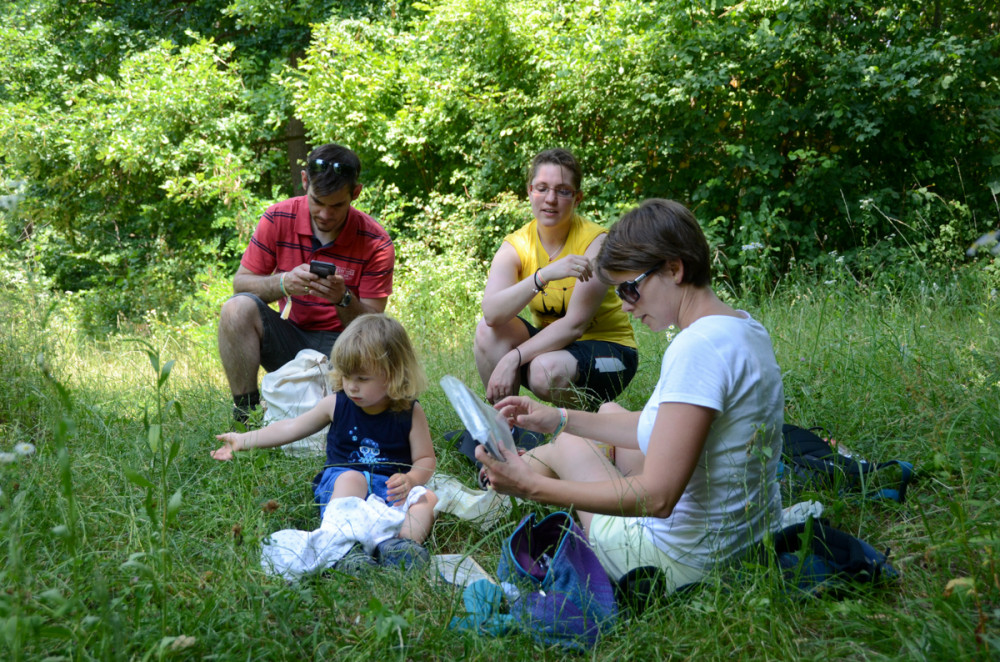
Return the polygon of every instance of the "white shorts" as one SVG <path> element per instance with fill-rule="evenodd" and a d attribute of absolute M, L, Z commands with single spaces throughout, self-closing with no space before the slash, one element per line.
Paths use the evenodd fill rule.
<path fill-rule="evenodd" d="M 667 592 L 671 593 L 683 586 L 700 581 L 705 575 L 704 571 L 677 562 L 658 547 L 647 535 L 641 518 L 594 514 L 589 529 L 589 541 L 600 561 L 612 579 L 618 581 L 632 569 L 645 566 L 653 566 L 663 570 L 667 583 Z"/>

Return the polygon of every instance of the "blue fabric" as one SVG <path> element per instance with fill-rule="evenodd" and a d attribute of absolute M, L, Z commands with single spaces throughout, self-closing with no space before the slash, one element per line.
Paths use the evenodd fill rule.
<path fill-rule="evenodd" d="M 804 488 L 814 489 L 835 488 L 842 492 L 865 489 L 867 497 L 873 499 L 889 499 L 900 503 L 904 502 L 907 488 L 914 476 L 913 463 L 898 460 L 876 463 L 839 454 L 828 441 L 817 434 L 822 428 L 807 429 L 786 423 L 783 427 L 783 462 L 779 464 L 779 478 L 793 494 Z M 878 473 L 890 467 L 898 467 L 900 476 L 898 484 L 885 486 L 877 490 L 867 488 L 871 484 L 885 482 L 884 474 L 880 477 Z"/>
<path fill-rule="evenodd" d="M 355 470 L 342 467 L 327 467 L 314 481 L 314 498 L 320 509 L 320 517 L 322 517 L 331 498 L 337 478 L 344 473 Z M 387 496 L 387 483 L 388 477 L 366 472 L 359 472 L 365 476 L 368 487 L 368 492 L 364 498 L 371 494 L 375 494 L 391 505 Z"/>
<path fill-rule="evenodd" d="M 515 623 L 511 615 L 499 613 L 505 596 L 501 588 L 487 579 L 479 579 L 467 586 L 463 593 L 463 600 L 467 615 L 462 617 L 454 617 L 449 624 L 450 629 L 468 630 L 483 634 L 489 634 L 495 636 L 506 634 L 514 627 Z"/>
<path fill-rule="evenodd" d="M 900 574 L 888 561 L 888 551 L 880 552 L 867 542 L 827 524 L 822 520 L 811 520 L 785 528 L 775 536 L 775 552 L 783 577 L 790 587 L 799 590 L 802 594 L 815 596 L 826 595 L 834 597 L 849 594 L 855 585 L 892 583 L 900 580 Z"/>
<path fill-rule="evenodd" d="M 607 574 L 589 545 L 583 532 L 567 512 L 556 512 L 536 523 L 534 514 L 527 515 L 504 544 L 498 571 L 498 579 L 516 588 L 517 595 L 511 602 L 510 613 L 516 624 L 541 642 L 581 650 L 594 646 L 598 638 L 614 624 L 618 613 L 613 586 Z"/>

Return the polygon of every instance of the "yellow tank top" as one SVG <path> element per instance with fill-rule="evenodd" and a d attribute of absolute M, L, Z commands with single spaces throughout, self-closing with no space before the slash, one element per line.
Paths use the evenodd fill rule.
<path fill-rule="evenodd" d="M 567 239 L 559 254 L 551 261 L 541 245 L 537 231 L 537 219 L 532 221 L 514 232 L 506 236 L 504 240 L 516 250 L 521 262 L 518 280 L 533 275 L 535 271 L 567 255 L 574 254 L 582 255 L 597 236 L 607 232 L 603 227 L 574 214 Z M 608 341 L 635 348 L 637 347 L 632 327 L 614 291 L 609 286 L 598 310 L 580 339 Z M 537 294 L 529 304 L 533 324 L 540 329 L 565 315 L 577 279 L 570 277 L 550 282 L 543 293 Z"/>

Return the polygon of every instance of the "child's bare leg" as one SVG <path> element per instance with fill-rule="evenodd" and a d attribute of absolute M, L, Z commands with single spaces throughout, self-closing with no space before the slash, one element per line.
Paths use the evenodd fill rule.
<path fill-rule="evenodd" d="M 434 508 L 437 502 L 436 496 L 432 492 L 428 491 L 408 508 L 398 537 L 410 539 L 421 544 L 426 540 L 430 533 L 434 519 Z"/>
<path fill-rule="evenodd" d="M 351 470 L 353 471 L 347 471 L 337 476 L 331 498 L 340 498 L 353 496 L 363 499 L 367 498 L 368 494 L 368 483 L 364 475 L 360 472 Z"/>

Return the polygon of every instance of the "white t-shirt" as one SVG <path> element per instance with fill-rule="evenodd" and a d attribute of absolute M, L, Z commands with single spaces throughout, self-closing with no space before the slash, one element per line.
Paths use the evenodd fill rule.
<path fill-rule="evenodd" d="M 782 380 L 768 332 L 745 312 L 738 311 L 746 317 L 705 316 L 677 334 L 664 355 L 659 382 L 640 415 L 637 432 L 640 449 L 647 454 L 653 426 L 660 403 L 690 403 L 717 411 L 694 473 L 669 518 L 641 518 L 651 540 L 672 559 L 687 566 L 708 570 L 760 539 L 766 532 L 781 529 L 781 499 L 776 475 L 781 451 L 784 400 Z"/>

